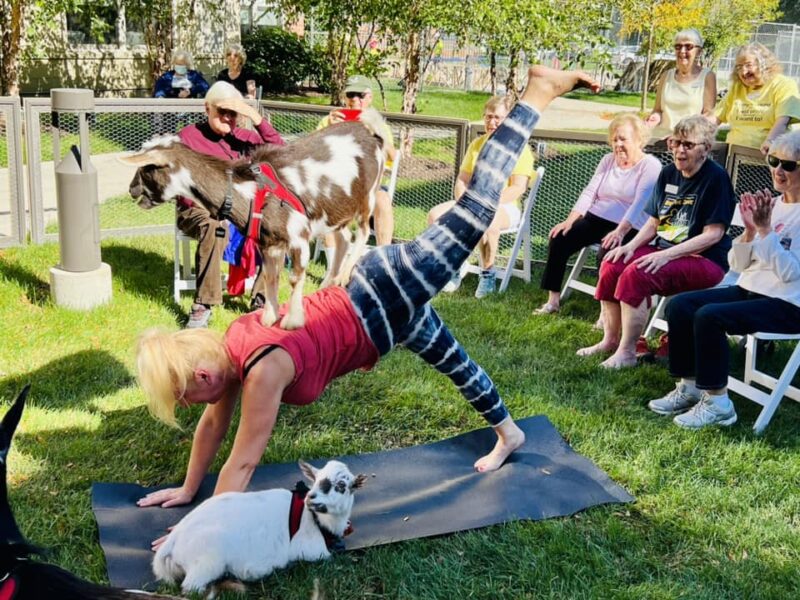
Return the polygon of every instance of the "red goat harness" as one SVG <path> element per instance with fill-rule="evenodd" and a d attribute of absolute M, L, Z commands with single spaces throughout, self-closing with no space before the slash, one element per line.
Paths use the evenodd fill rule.
<path fill-rule="evenodd" d="M 0 584 L 0 600 L 11 600 L 15 597 L 18 586 L 17 580 L 13 575 L 9 574 Z"/>
<path fill-rule="evenodd" d="M 255 241 L 259 240 L 259 232 L 261 223 L 263 207 L 269 193 L 301 214 L 305 215 L 306 211 L 304 206 L 298 198 L 282 184 L 275 171 L 269 163 L 263 162 L 253 168 L 259 186 L 251 205 L 251 213 L 246 233 L 247 237 Z"/>
<path fill-rule="evenodd" d="M 289 516 L 289 536 L 290 540 L 294 537 L 300 527 L 303 510 L 305 506 L 305 497 L 310 490 L 303 481 L 299 481 L 292 493 Z M 312 512 L 315 522 L 323 535 L 326 545 L 329 550 L 334 550 L 343 549 L 343 540 L 320 525 L 316 518 L 316 515 Z M 350 535 L 353 531 L 352 525 L 349 520 L 342 537 Z M 4 600 L 1 596 L 0 600 Z"/>

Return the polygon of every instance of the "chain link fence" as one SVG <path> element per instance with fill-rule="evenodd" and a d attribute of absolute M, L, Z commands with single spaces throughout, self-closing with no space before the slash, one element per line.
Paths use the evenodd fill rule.
<path fill-rule="evenodd" d="M 19 97 L 1 97 L 0 102 L 0 248 L 23 243 L 26 235 L 26 221 L 24 197 L 24 186 L 21 135 L 22 127 L 20 102 Z"/>
<path fill-rule="evenodd" d="M 205 119 L 203 100 L 98 99 L 95 112 L 90 115 L 90 144 L 93 163 L 98 173 L 101 233 L 106 236 L 172 232 L 175 211 L 171 203 L 149 211 L 141 210 L 128 195 L 128 186 L 135 169 L 118 161 L 120 155 L 137 150 L 155 134 L 171 132 Z M 396 144 L 402 152 L 394 200 L 396 241 L 410 240 L 425 228 L 427 212 L 435 205 L 452 198 L 453 188 L 467 141 L 483 133 L 482 123 L 470 124 L 464 120 L 388 114 L 387 120 Z M 531 254 L 534 261 L 544 262 L 547 256 L 548 235 L 551 228 L 566 217 L 603 156 L 610 151 L 604 134 L 537 130 L 530 141 L 537 166 L 544 166 L 545 174 L 531 218 Z M 35 243 L 57 240 L 58 228 L 54 178 L 53 139 L 49 99 L 29 99 L 25 104 L 27 157 L 31 197 L 31 237 Z M 0 135 L 0 165 L 8 181 L 0 180 L 11 201 L 0 207 L 0 241 L 19 244 L 25 233 L 24 214 L 15 210 L 14 198 L 22 198 L 22 163 L 9 158 L 20 151 L 18 142 L 20 129 L 8 104 L 0 103 L 0 114 L 4 119 Z M 288 142 L 313 132 L 331 107 L 264 101 L 260 108 Z M 727 161 L 737 195 L 771 186 L 770 174 L 758 150 L 733 146 Z M 75 115 L 62 114 L 59 125 L 61 155 L 78 142 L 78 123 Z M 513 244 L 513 236 L 501 236 L 498 263 L 506 261 Z M 647 148 L 665 165 L 672 160 L 665 146 Z M 718 144 L 712 152 L 718 162 L 726 164 L 727 145 Z"/>

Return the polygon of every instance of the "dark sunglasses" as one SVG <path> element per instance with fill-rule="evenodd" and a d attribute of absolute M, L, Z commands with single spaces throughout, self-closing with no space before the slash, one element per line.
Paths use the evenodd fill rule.
<path fill-rule="evenodd" d="M 346 92 L 345 96 L 349 99 L 353 99 L 355 98 L 364 99 L 364 98 L 366 94 L 361 92 Z"/>
<path fill-rule="evenodd" d="M 780 159 L 773 155 L 767 155 L 766 161 L 769 166 L 773 168 L 777 168 L 780 166 L 784 171 L 788 172 L 792 172 L 796 170 L 798 166 L 798 160 L 786 160 Z"/>
<path fill-rule="evenodd" d="M 217 112 L 220 118 L 236 118 L 238 114 L 237 113 L 236 111 L 231 110 L 227 109 L 217 108 Z"/>
<path fill-rule="evenodd" d="M 702 46 L 695 45 L 690 43 L 686 43 L 682 44 L 679 43 L 674 45 L 674 49 L 677 51 L 685 50 L 690 53 L 694 48 L 702 49 Z"/>
<path fill-rule="evenodd" d="M 692 151 L 695 147 L 700 145 L 704 145 L 704 142 L 693 142 L 684 140 L 680 140 L 675 138 L 669 138 L 667 141 L 668 148 L 671 150 L 674 150 L 681 146 L 687 151 Z"/>

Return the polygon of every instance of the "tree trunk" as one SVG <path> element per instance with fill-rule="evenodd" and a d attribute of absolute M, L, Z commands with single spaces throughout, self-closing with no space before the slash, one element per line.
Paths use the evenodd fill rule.
<path fill-rule="evenodd" d="M 416 104 L 416 98 L 420 88 L 422 43 L 420 31 L 409 31 L 404 47 L 404 72 L 403 81 L 404 85 L 401 112 L 407 114 L 415 114 L 417 109 Z M 413 129 L 403 129 L 401 133 L 401 150 L 405 156 L 410 156 L 413 148 Z"/>
<path fill-rule="evenodd" d="M 328 24 L 328 30 L 327 51 L 328 57 L 331 62 L 331 77 L 330 104 L 333 106 L 341 106 L 343 103 L 343 98 L 347 77 L 347 69 L 349 61 L 350 51 L 350 37 L 344 28 L 338 26 L 331 20 Z"/>
<path fill-rule="evenodd" d="M 497 92 L 497 71 L 496 54 L 494 50 L 490 50 L 490 93 L 494 96 Z"/>
<path fill-rule="evenodd" d="M 7 13 L 4 9 L 0 22 L 2 26 L 2 64 L 0 64 L 0 95 L 19 95 L 20 90 L 19 81 L 19 58 L 23 42 L 24 31 L 22 25 L 24 9 L 22 0 L 11 0 L 10 5 L 6 2 L 0 4 L 3 8 L 10 8 Z"/>
<path fill-rule="evenodd" d="M 171 56 L 174 44 L 173 33 L 174 15 L 170 7 L 160 15 L 150 18 L 145 27 L 145 39 L 151 64 L 151 75 L 153 89 L 157 80 L 171 65 Z"/>
<path fill-rule="evenodd" d="M 645 63 L 643 77 L 643 86 L 641 100 L 641 111 L 647 111 L 647 103 L 649 83 L 649 78 L 650 66 L 652 58 L 652 51 L 654 31 L 653 21 L 651 21 L 648 38 L 648 43 Z"/>
<path fill-rule="evenodd" d="M 515 50 L 510 53 L 508 71 L 507 77 L 505 83 L 506 93 L 515 103 L 519 98 L 519 94 L 516 82 L 516 76 L 520 58 L 520 50 Z"/>

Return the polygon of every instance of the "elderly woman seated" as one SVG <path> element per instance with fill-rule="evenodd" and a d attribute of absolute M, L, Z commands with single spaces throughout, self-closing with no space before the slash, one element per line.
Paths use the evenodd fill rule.
<path fill-rule="evenodd" d="M 727 334 L 740 335 L 757 332 L 800 333 L 800 243 L 793 240 L 800 237 L 800 131 L 779 136 L 772 144 L 767 158 L 774 187 L 781 195 L 773 199 L 768 191 L 742 195 L 739 209 L 746 229 L 734 242 L 728 256 L 732 270 L 741 273 L 737 285 L 681 294 L 672 299 L 666 307 L 670 333 L 669 358 L 670 373 L 679 379 L 674 390 L 662 398 L 651 401 L 648 405 L 651 410 L 661 415 L 677 415 L 673 420 L 678 426 L 695 429 L 714 424 L 727 426 L 736 422 L 737 416 L 727 392 L 729 350 Z"/>
<path fill-rule="evenodd" d="M 700 115 L 681 119 L 668 143 L 675 163 L 663 167 L 645 212 L 651 217 L 632 240 L 608 252 L 601 266 L 595 297 L 602 302 L 604 329 L 603 339 L 597 344 L 577 351 L 582 356 L 603 352 L 614 352 L 602 365 L 610 369 L 636 365 L 635 346 L 646 320 L 652 294 L 670 296 L 681 292 L 711 287 L 719 283 L 728 269 L 727 254 L 731 242 L 726 233 L 732 217 L 735 204 L 733 188 L 728 173 L 708 156 L 714 140 L 715 126 Z"/>
<path fill-rule="evenodd" d="M 568 260 L 571 255 L 589 245 L 602 242 L 601 259 L 605 252 L 631 240 L 646 221 L 648 216 L 643 212 L 644 205 L 649 199 L 661 169 L 661 164 L 656 158 L 643 152 L 648 137 L 644 122 L 636 114 L 626 113 L 616 117 L 609 125 L 609 142 L 613 151 L 602 158 L 592 178 L 578 199 L 566 220 L 554 226 L 550 232 L 548 256 L 541 282 L 542 289 L 548 290 L 548 301 L 534 312 L 541 314 L 558 312 L 560 305 L 560 292 Z"/>

